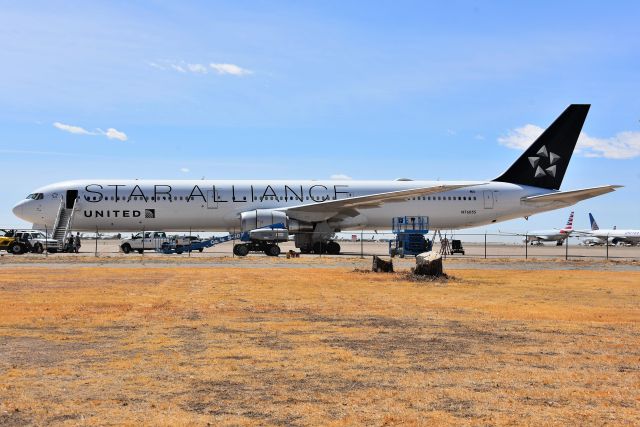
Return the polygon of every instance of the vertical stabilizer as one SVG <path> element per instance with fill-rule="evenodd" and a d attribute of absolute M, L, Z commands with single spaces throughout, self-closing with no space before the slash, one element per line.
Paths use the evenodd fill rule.
<path fill-rule="evenodd" d="M 574 215 L 574 211 L 571 211 L 567 223 L 565 227 L 565 230 L 569 231 L 573 230 L 573 223 Z"/>
<path fill-rule="evenodd" d="M 589 212 L 589 217 L 592 231 L 599 230 L 599 227 L 592 214 L 590 213 Z"/>
<path fill-rule="evenodd" d="M 590 107 L 588 104 L 571 104 L 512 165 L 507 171 L 493 181 L 505 182 L 555 190 L 559 189 L 568 166 L 580 133 Z"/>

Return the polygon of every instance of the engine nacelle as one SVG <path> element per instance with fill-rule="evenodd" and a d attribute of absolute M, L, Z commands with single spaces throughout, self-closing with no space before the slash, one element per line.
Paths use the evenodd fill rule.
<path fill-rule="evenodd" d="M 284 212 L 268 209 L 257 209 L 241 213 L 241 230 L 242 232 L 254 230 L 267 227 L 288 229 L 288 218 Z"/>
<path fill-rule="evenodd" d="M 294 219 L 289 219 L 285 213 L 281 211 L 269 209 L 258 209 L 241 213 L 241 231 L 249 233 L 251 239 L 260 240 L 286 241 L 289 233 L 309 232 L 313 231 L 313 224 L 300 222 Z"/>

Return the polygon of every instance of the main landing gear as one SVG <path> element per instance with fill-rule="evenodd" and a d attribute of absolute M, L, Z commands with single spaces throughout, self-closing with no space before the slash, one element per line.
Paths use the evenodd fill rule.
<path fill-rule="evenodd" d="M 254 242 L 241 243 L 234 245 L 233 251 L 234 255 L 241 257 L 247 256 L 249 252 L 264 252 L 266 255 L 276 257 L 280 255 L 281 251 L 280 247 L 276 244 L 267 242 L 258 241 Z"/>
<path fill-rule="evenodd" d="M 305 253 L 324 254 L 337 255 L 340 253 L 341 247 L 337 242 L 333 241 L 321 242 L 323 241 L 314 242 L 311 248 L 307 247 L 301 249 L 301 253 Z"/>

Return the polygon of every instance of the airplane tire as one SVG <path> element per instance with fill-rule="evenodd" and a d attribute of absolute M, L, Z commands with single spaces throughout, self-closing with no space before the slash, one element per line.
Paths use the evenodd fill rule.
<path fill-rule="evenodd" d="M 41 254 L 44 252 L 44 248 L 41 243 L 36 243 L 33 247 L 32 251 L 35 253 L 40 254 Z"/>
<path fill-rule="evenodd" d="M 321 254 L 326 253 L 326 244 L 323 242 L 315 242 L 313 245 L 313 250 L 314 254 Z"/>
<path fill-rule="evenodd" d="M 201 254 L 203 252 L 203 248 L 199 248 L 198 250 Z"/>
<path fill-rule="evenodd" d="M 236 256 L 243 257 L 248 255 L 249 251 L 249 247 L 245 244 L 236 244 L 233 249 L 233 251 Z"/>
<path fill-rule="evenodd" d="M 144 250 L 143 249 L 139 249 L 138 252 L 139 254 L 143 254 L 144 252 Z"/>
<path fill-rule="evenodd" d="M 128 243 L 126 243 L 121 246 L 122 251 L 124 254 L 128 254 L 130 253 L 132 248 L 131 247 Z"/>
<path fill-rule="evenodd" d="M 176 248 L 176 253 L 178 254 L 182 254 L 184 250 L 183 251 L 183 246 L 181 245 L 177 245 Z"/>
<path fill-rule="evenodd" d="M 327 243 L 326 247 L 326 251 L 328 254 L 337 255 L 340 253 L 340 246 L 337 242 L 333 241 L 331 241 Z"/>
<path fill-rule="evenodd" d="M 269 244 L 265 250 L 265 253 L 266 255 L 276 257 L 280 255 L 281 251 L 278 245 L 274 244 Z"/>

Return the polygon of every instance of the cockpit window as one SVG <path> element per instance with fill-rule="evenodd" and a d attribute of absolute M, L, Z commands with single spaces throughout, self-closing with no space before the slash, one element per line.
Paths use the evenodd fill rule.
<path fill-rule="evenodd" d="M 26 199 L 41 200 L 45 197 L 44 196 L 43 193 L 32 193 L 27 196 Z"/>

